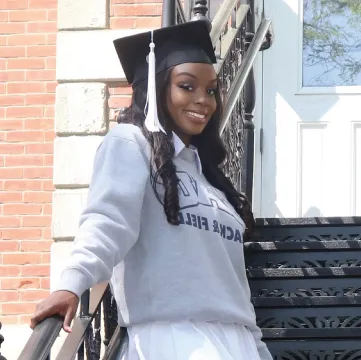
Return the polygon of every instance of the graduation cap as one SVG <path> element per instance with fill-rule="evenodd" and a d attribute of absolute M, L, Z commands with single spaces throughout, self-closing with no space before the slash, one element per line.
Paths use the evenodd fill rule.
<path fill-rule="evenodd" d="M 216 59 L 213 46 L 211 41 L 206 23 L 201 20 L 197 20 L 169 27 L 162 28 L 121 38 L 114 40 L 114 45 L 128 82 L 134 88 L 141 83 L 148 79 L 148 87 L 146 116 L 145 125 L 149 131 L 161 131 L 165 132 L 159 122 L 157 111 L 156 90 L 155 80 L 156 74 L 166 70 L 174 66 L 185 63 L 204 63 L 211 64 L 216 63 Z"/>

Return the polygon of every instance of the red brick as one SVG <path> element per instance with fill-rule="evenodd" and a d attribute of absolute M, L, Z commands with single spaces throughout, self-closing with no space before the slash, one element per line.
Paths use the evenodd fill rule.
<path fill-rule="evenodd" d="M 40 131 L 13 131 L 7 133 L 7 141 L 12 142 L 42 142 L 44 139 L 44 132 Z M 40 113 L 44 110 L 40 107 L 32 107 L 24 108 L 26 107 L 22 108 L 25 113 L 26 110 L 35 109 Z M 20 109 L 19 112 L 20 114 Z"/>
<path fill-rule="evenodd" d="M 43 33 L 56 32 L 57 30 L 57 26 L 55 21 L 48 21 L 44 22 L 28 22 L 27 25 L 27 32 L 30 33 Z"/>
<path fill-rule="evenodd" d="M 53 166 L 53 155 L 47 155 L 45 156 L 44 157 L 44 166 Z"/>
<path fill-rule="evenodd" d="M 50 264 L 51 259 L 51 255 L 48 251 L 47 253 L 42 253 L 41 256 L 41 263 L 44 264 Z"/>
<path fill-rule="evenodd" d="M 1 216 L 0 219 L 0 228 L 7 228 L 20 227 L 21 222 L 21 218 L 20 217 L 10 216 Z"/>
<path fill-rule="evenodd" d="M 0 241 L 0 251 L 3 252 L 15 252 L 19 250 L 19 242 L 17 241 Z"/>
<path fill-rule="evenodd" d="M 23 34 L 19 35 L 9 35 L 7 39 L 8 39 L 8 45 L 18 45 L 16 46 L 25 45 L 41 45 L 46 44 L 46 35 L 44 34 Z"/>
<path fill-rule="evenodd" d="M 4 184 L 4 190 L 28 190 L 33 191 L 42 190 L 43 186 L 42 182 L 38 180 L 31 180 L 33 181 L 27 180 L 6 180 Z"/>
<path fill-rule="evenodd" d="M 13 156 L 7 156 L 5 159 L 5 165 L 10 167 L 17 166 L 42 166 L 43 164 L 43 156 L 37 155 L 39 156 L 31 156 L 27 155 L 17 156 L 11 155 Z"/>
<path fill-rule="evenodd" d="M 157 17 L 138 17 L 136 21 L 136 27 L 139 28 L 157 28 L 161 26 L 161 17 L 159 16 Z"/>
<path fill-rule="evenodd" d="M 52 205 L 50 204 L 44 204 L 43 207 L 42 213 L 45 215 L 52 215 Z"/>
<path fill-rule="evenodd" d="M 158 4 L 145 4 L 140 5 L 138 4 L 136 5 L 120 5 L 114 6 L 114 16 L 125 16 L 123 17 L 130 16 L 157 16 L 161 15 L 161 6 Z"/>
<path fill-rule="evenodd" d="M 52 141 L 53 143 L 54 138 L 55 140 L 56 135 L 54 131 L 52 130 L 50 131 L 45 131 L 44 135 L 45 137 L 45 141 Z"/>
<path fill-rule="evenodd" d="M 42 205 L 34 204 L 4 204 L 3 207 L 3 214 L 6 215 L 40 215 L 42 212 Z"/>
<path fill-rule="evenodd" d="M 23 171 L 23 177 L 27 179 L 52 179 L 53 171 L 52 167 L 35 167 L 31 168 L 24 168 Z"/>
<path fill-rule="evenodd" d="M 4 11 L 0 11 L 0 21 L 3 22 L 7 22 L 9 18 L 9 12 L 5 10 Z"/>
<path fill-rule="evenodd" d="M 26 77 L 26 75 L 25 71 L 19 70 L 11 70 L 13 71 L 7 70 L 9 71 L 0 71 L 0 81 L 6 82 L 13 81 L 25 81 Z"/>
<path fill-rule="evenodd" d="M 24 153 L 24 145 L 20 144 L 4 144 L 0 143 L 0 154 L 19 154 Z"/>
<path fill-rule="evenodd" d="M 40 143 L 36 144 L 26 144 L 25 147 L 25 153 L 28 154 L 52 154 L 53 152 L 53 143 Z M 0 155 L 1 153 L 1 147 L 0 148 Z"/>
<path fill-rule="evenodd" d="M 19 94 L 40 93 L 44 93 L 45 91 L 45 83 L 41 82 L 14 82 L 16 83 L 11 83 L 7 84 L 7 90 L 8 94 Z"/>
<path fill-rule="evenodd" d="M 0 276 L 4 278 L 5 277 L 12 277 L 19 276 L 21 273 L 21 268 L 20 266 L 16 266 L 12 265 L 10 266 L 0 266 Z M 2 280 L 3 282 L 3 279 Z"/>
<path fill-rule="evenodd" d="M 53 118 L 41 118 L 39 119 L 28 119 L 24 120 L 24 127 L 29 130 L 49 130 L 54 128 L 54 122 Z"/>
<path fill-rule="evenodd" d="M 27 70 L 26 73 L 26 79 L 27 81 L 46 80 L 53 80 L 56 78 L 56 74 L 55 70 L 44 70 L 40 71 L 36 70 Z M 1 73 L 0 75 L 1 77 Z"/>
<path fill-rule="evenodd" d="M 9 70 L 7 71 L 0 71 L 0 81 L 6 82 L 13 81 L 25 81 L 26 79 L 26 72 L 21 70 Z"/>
<path fill-rule="evenodd" d="M 12 21 L 26 22 L 29 21 L 43 21 L 47 20 L 47 11 L 45 10 L 36 10 L 38 11 L 33 10 L 29 10 L 23 11 L 24 10 L 20 10 L 18 11 L 10 11 L 9 14 L 9 20 Z"/>
<path fill-rule="evenodd" d="M 14 265 L 16 264 L 20 265 L 24 265 L 31 264 L 29 265 L 35 264 L 39 264 L 41 261 L 41 254 L 37 253 L 15 253 L 13 254 L 3 254 L 3 264 L 6 265 Z"/>
<path fill-rule="evenodd" d="M 129 106 L 131 101 L 131 97 L 129 96 L 122 96 L 114 97 L 114 96 L 109 99 L 109 107 L 112 108 L 118 108 L 125 107 Z"/>
<path fill-rule="evenodd" d="M 111 18 L 110 21 L 110 29 L 124 29 L 135 28 L 136 26 L 136 18 L 134 17 L 122 17 L 120 18 Z"/>
<path fill-rule="evenodd" d="M 20 315 L 20 321 L 19 319 L 20 324 L 30 324 L 31 322 L 31 321 L 33 314 L 29 314 L 27 315 Z"/>
<path fill-rule="evenodd" d="M 1 46 L 0 49 L 0 56 L 3 58 L 26 57 L 26 48 L 22 46 Z"/>
<path fill-rule="evenodd" d="M 57 34 L 55 33 L 53 34 L 47 34 L 46 37 L 46 44 L 49 45 L 54 45 L 56 44 Z"/>
<path fill-rule="evenodd" d="M 27 216 L 23 217 L 23 223 L 22 221 L 23 226 L 28 227 L 35 227 L 50 226 L 51 224 L 51 216 Z"/>
<path fill-rule="evenodd" d="M 22 202 L 23 194 L 20 192 L 18 192 L 0 191 L 0 203 L 4 203 L 8 202 L 15 203 Z M 2 238 L 4 239 L 3 235 L 2 233 Z"/>
<path fill-rule="evenodd" d="M 45 180 L 44 179 L 43 184 L 42 190 L 45 191 L 54 191 L 54 187 L 53 182 L 52 180 Z"/>
<path fill-rule="evenodd" d="M 7 68 L 10 69 L 44 69 L 45 67 L 45 60 L 42 58 L 33 58 L 17 59 L 13 58 L 15 59 L 8 59 L 7 62 Z"/>
<path fill-rule="evenodd" d="M 44 239 L 48 239 L 52 241 L 53 241 L 52 237 L 52 233 L 51 228 L 43 228 L 42 233 L 42 238 Z"/>
<path fill-rule="evenodd" d="M 40 288 L 40 279 L 38 278 L 22 278 L 24 279 L 18 278 L 8 278 L 6 279 L 2 279 L 1 282 L 1 289 L 6 290 L 28 289 L 36 289 Z"/>
<path fill-rule="evenodd" d="M 54 104 L 55 100 L 55 98 L 54 94 L 34 94 L 30 95 L 30 94 L 25 97 L 25 104 L 28 105 L 47 105 Z"/>
<path fill-rule="evenodd" d="M 21 267 L 21 275 L 24 276 L 49 276 L 50 272 L 50 266 L 48 265 L 27 265 Z"/>
<path fill-rule="evenodd" d="M 41 288 L 44 289 L 50 289 L 50 278 L 48 277 L 44 278 L 42 278 L 40 279 L 41 283 Z"/>
<path fill-rule="evenodd" d="M 7 302 L 13 302 L 18 300 L 19 296 L 17 291 L 6 291 L 0 290 L 0 302 L 6 303 Z"/>
<path fill-rule="evenodd" d="M 57 19 L 57 13 L 58 13 L 57 9 L 53 9 L 55 10 L 48 10 L 48 15 L 47 20 L 50 21 L 56 21 Z"/>
<path fill-rule="evenodd" d="M 120 84 L 116 84 L 116 86 L 112 87 L 109 88 L 110 95 L 130 95 L 132 94 L 132 90 L 131 87 L 127 86 L 121 86 Z"/>
<path fill-rule="evenodd" d="M 10 315 L 2 315 L 1 320 L 2 324 L 5 325 L 9 324 L 12 325 L 20 323 L 20 319 L 22 319 L 18 316 Z"/>
<path fill-rule="evenodd" d="M 56 9 L 57 7 L 57 0 L 29 0 L 28 7 L 28 8 L 37 9 Z"/>
<path fill-rule="evenodd" d="M 5 240 L 15 239 L 18 240 L 38 240 L 41 238 L 42 234 L 42 229 L 26 228 L 22 227 L 24 228 L 14 229 L 3 229 L 2 234 L 2 238 Z M 20 244 L 20 248 L 23 250 L 22 246 L 23 242 Z"/>
<path fill-rule="evenodd" d="M 7 36 L 1 36 L 0 34 L 0 45 L 2 46 L 7 45 Z"/>
<path fill-rule="evenodd" d="M 17 107 L 13 106 L 15 107 L 8 107 L 6 110 L 6 116 L 12 118 L 17 118 L 36 117 L 42 117 L 44 113 L 44 111 L 43 107 L 37 106 L 27 106 Z M 11 133 L 7 136 L 8 141 L 19 141 L 17 140 L 12 140 L 17 138 L 23 136 L 21 135 L 18 136 Z M 39 140 L 34 140 L 37 141 L 41 141 Z"/>
<path fill-rule="evenodd" d="M 3 0 L 1 1 L 2 9 L 6 9 L 10 10 L 15 9 L 27 9 L 28 4 L 28 0 Z"/>
<path fill-rule="evenodd" d="M 25 23 L 9 22 L 1 22 L 0 25 L 0 33 L 3 34 L 14 34 L 25 33 L 26 31 L 26 25 Z"/>
<path fill-rule="evenodd" d="M 46 85 L 46 92 L 49 93 L 55 93 L 56 89 L 56 88 L 58 84 L 55 80 L 54 82 L 47 82 Z"/>
<path fill-rule="evenodd" d="M 21 179 L 23 176 L 23 170 L 20 168 L 0 168 L 0 178 L 3 179 Z"/>
<path fill-rule="evenodd" d="M 25 103 L 25 99 L 24 95 L 0 95 L 0 106 L 9 106 L 24 105 Z"/>
<path fill-rule="evenodd" d="M 54 117 L 55 115 L 55 109 L 54 105 L 50 106 L 46 106 L 45 113 L 45 115 L 43 116 L 48 117 Z"/>
<path fill-rule="evenodd" d="M 39 301 L 43 300 L 49 295 L 49 291 L 45 290 L 27 290 L 23 291 L 20 291 L 20 301 Z"/>
<path fill-rule="evenodd" d="M 27 49 L 27 56 L 30 57 L 41 57 L 56 56 L 56 47 L 54 46 L 41 46 L 37 45 L 39 46 L 29 46 Z"/>
<path fill-rule="evenodd" d="M 49 240 L 41 240 L 39 241 L 23 241 L 20 243 L 20 247 L 21 251 L 25 251 L 44 252 L 49 252 L 53 243 L 53 241 Z"/>
<path fill-rule="evenodd" d="M 28 202 L 41 203 L 51 203 L 52 201 L 52 199 L 53 193 L 49 191 L 50 192 L 37 191 L 39 192 L 24 192 L 23 195 L 23 200 L 26 204 Z M 1 192 L 0 195 L 1 197 Z"/>
<path fill-rule="evenodd" d="M 24 303 L 6 303 L 2 304 L 2 312 L 4 315 L 8 315 L 13 314 L 13 315 L 20 314 L 30 314 L 34 312 L 36 305 L 36 303 L 31 303 L 28 302 Z"/>

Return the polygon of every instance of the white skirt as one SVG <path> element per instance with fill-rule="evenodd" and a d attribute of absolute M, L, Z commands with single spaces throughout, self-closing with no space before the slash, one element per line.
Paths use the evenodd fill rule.
<path fill-rule="evenodd" d="M 158 322 L 139 325 L 128 328 L 129 344 L 124 355 L 119 356 L 117 360 L 260 360 L 255 341 L 251 333 L 246 327 L 233 324 L 223 324 L 211 322 L 193 322 L 188 321 L 174 323 Z"/>

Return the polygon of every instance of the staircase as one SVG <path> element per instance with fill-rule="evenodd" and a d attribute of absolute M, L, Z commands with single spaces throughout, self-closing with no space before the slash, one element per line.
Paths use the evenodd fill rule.
<path fill-rule="evenodd" d="M 255 235 L 251 242 L 245 243 L 247 270 L 258 323 L 264 333 L 264 338 L 276 360 L 342 360 L 361 359 L 360 345 L 361 333 L 359 327 L 361 321 L 360 306 L 361 218 L 315 218 L 311 219 L 258 219 Z M 270 48 L 273 38 L 270 20 L 263 19 L 256 32 L 253 1 L 224 0 L 211 21 L 207 16 L 207 0 L 196 0 L 185 7 L 192 12 L 184 12 L 181 0 L 164 0 L 162 26 L 168 26 L 190 20 L 207 22 L 218 59 L 216 67 L 220 80 L 220 85 L 224 106 L 224 121 L 222 125 L 222 135 L 231 158 L 222 168 L 238 189 L 252 199 L 254 150 L 253 115 L 256 101 L 253 71 L 253 64 L 258 52 Z M 126 330 L 117 326 L 117 309 L 107 284 L 100 284 L 82 294 L 80 315 L 75 319 L 72 333 L 68 335 L 55 360 L 85 359 L 94 360 L 112 360 L 119 351 Z M 51 348 L 61 329 L 62 319 L 55 317 L 46 320 L 35 329 L 18 360 L 49 360 Z"/>

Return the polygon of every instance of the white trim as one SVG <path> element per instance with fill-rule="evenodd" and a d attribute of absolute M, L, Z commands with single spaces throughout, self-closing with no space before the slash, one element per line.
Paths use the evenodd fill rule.
<path fill-rule="evenodd" d="M 351 205 L 350 213 L 355 216 L 360 214 L 356 214 L 357 207 L 356 209 L 357 202 L 356 198 L 357 194 L 357 181 L 356 177 L 357 165 L 356 163 L 358 159 L 357 158 L 356 149 L 357 151 L 356 135 L 357 137 L 357 129 L 360 128 L 361 130 L 361 122 L 359 121 L 352 121 L 351 124 L 351 163 L 352 165 L 350 170 L 351 174 L 350 178 L 351 180 L 351 202 L 350 207 Z"/>
<path fill-rule="evenodd" d="M 297 62 L 297 89 L 295 90 L 295 94 L 299 93 L 303 87 L 303 4 L 304 4 L 303 0 L 299 0 L 298 5 L 298 23 L 297 46 L 298 59 Z"/>
<path fill-rule="evenodd" d="M 263 122 L 263 54 L 261 51 L 257 56 L 254 66 L 255 87 L 256 101 L 254 116 L 254 150 L 254 163 L 253 186 L 253 211 L 255 217 L 262 217 L 262 211 L 262 156 L 260 152 L 260 139 L 259 135 Z M 262 19 L 264 8 L 263 0 L 255 0 L 254 7 L 255 5 L 255 26 L 258 27 Z"/>
<path fill-rule="evenodd" d="M 360 84 L 355 86 L 341 86 L 319 87 L 300 87 L 296 93 L 296 95 L 327 95 L 334 94 L 338 95 L 343 94 L 351 94 L 360 95 L 361 93 L 361 88 Z"/>

